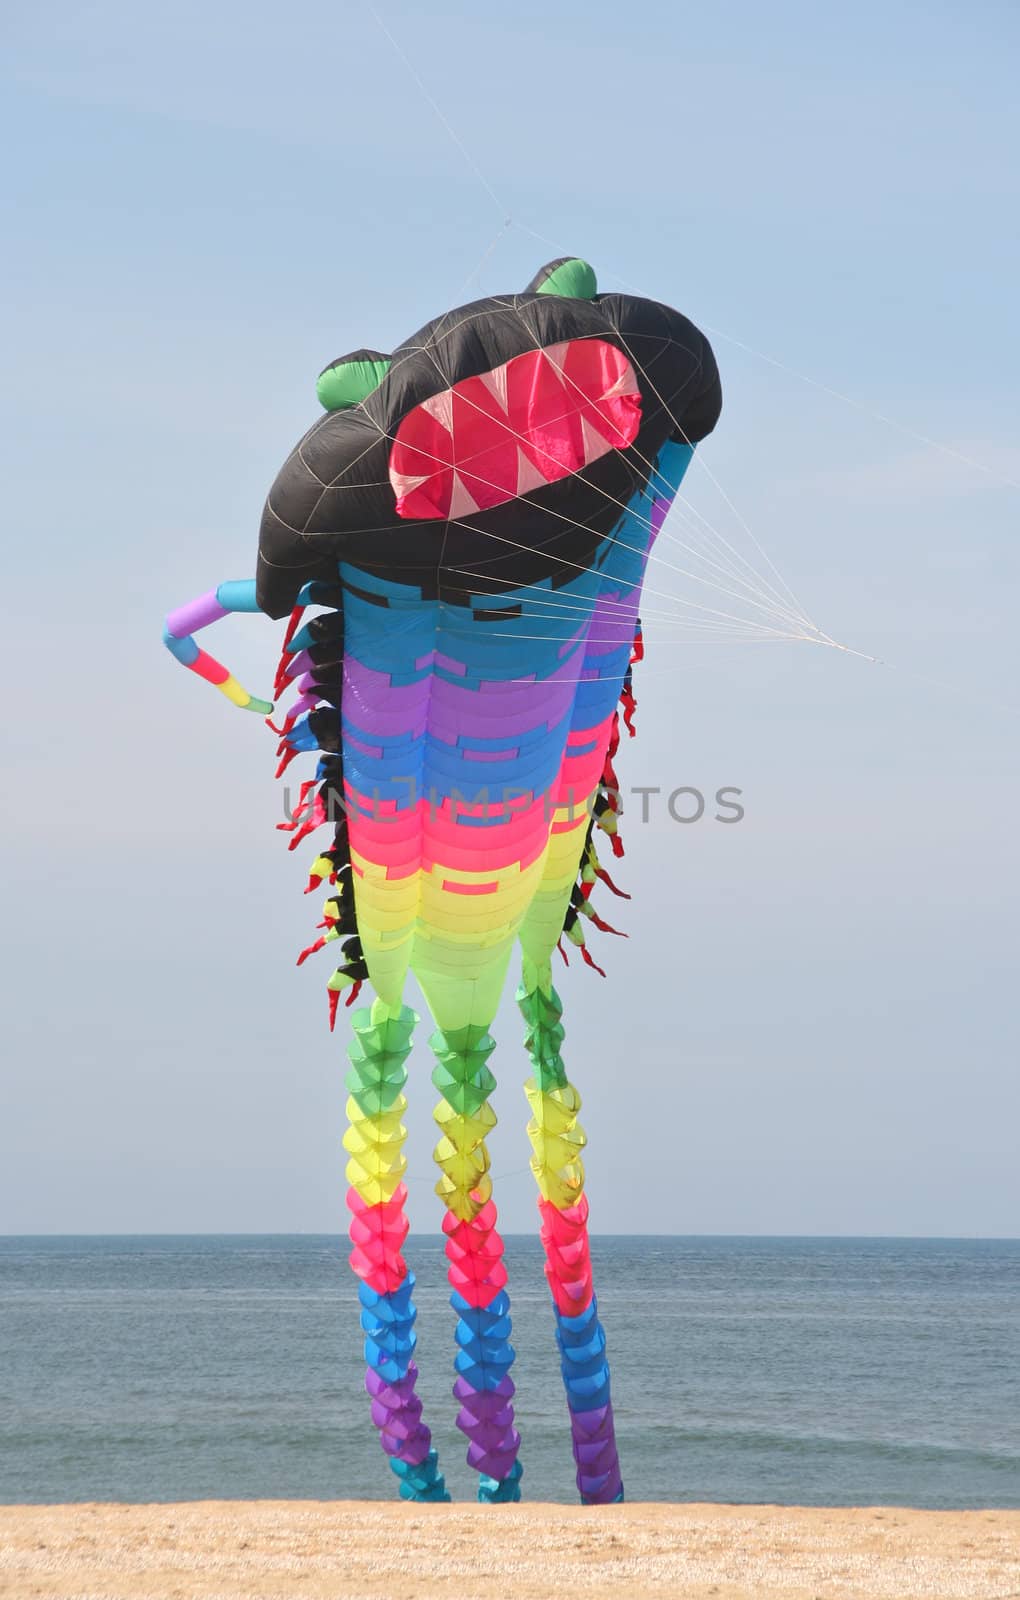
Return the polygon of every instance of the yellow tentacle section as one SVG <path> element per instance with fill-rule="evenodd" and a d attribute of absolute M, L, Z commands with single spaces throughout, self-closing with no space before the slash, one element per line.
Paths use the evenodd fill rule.
<path fill-rule="evenodd" d="M 588 1140 L 577 1118 L 582 1104 L 578 1091 L 569 1083 L 543 1091 L 531 1077 L 524 1086 L 532 1115 L 527 1130 L 534 1154 L 530 1163 L 542 1197 L 561 1209 L 571 1206 L 580 1198 L 584 1188 L 584 1167 L 580 1155 Z"/>
<path fill-rule="evenodd" d="M 343 1145 L 350 1157 L 346 1169 L 347 1180 L 369 1204 L 383 1203 L 391 1199 L 405 1172 L 407 1163 L 403 1148 L 407 1130 L 402 1121 L 407 1105 L 406 1097 L 401 1093 L 386 1112 L 367 1116 L 353 1097 L 349 1098 L 346 1107 L 349 1125 L 343 1139 Z"/>

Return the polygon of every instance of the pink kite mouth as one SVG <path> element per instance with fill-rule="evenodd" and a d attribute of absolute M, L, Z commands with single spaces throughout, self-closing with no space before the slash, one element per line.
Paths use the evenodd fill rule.
<path fill-rule="evenodd" d="M 601 339 L 575 339 L 522 354 L 481 375 L 466 379 L 415 407 L 399 424 L 390 457 L 389 474 L 401 518 L 454 520 L 502 504 L 578 472 L 611 451 L 627 448 L 637 435 L 641 416 L 641 396 L 632 366 L 620 350 Z"/>

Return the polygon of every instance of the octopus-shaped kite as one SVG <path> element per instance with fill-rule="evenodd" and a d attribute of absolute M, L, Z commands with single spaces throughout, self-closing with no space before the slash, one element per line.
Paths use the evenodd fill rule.
<path fill-rule="evenodd" d="M 717 366 L 704 335 L 668 306 L 624 294 L 599 294 L 589 264 L 570 257 L 546 265 L 524 293 L 489 297 L 444 314 L 388 357 L 365 349 L 335 361 L 319 376 L 318 395 L 326 411 L 295 447 L 272 486 L 262 520 L 256 580 L 227 583 L 168 617 L 164 638 L 173 654 L 243 707 L 270 714 L 190 637 L 232 610 L 291 615 L 274 692 L 298 691 L 279 732 L 281 772 L 299 752 L 321 752 L 286 827 L 293 847 L 322 826 L 331 833 L 311 867 L 310 889 L 328 883 L 321 937 L 300 957 L 338 940 L 343 959 L 328 982 L 331 1026 L 342 992 L 349 1007 L 366 981 L 376 998 L 352 1014 L 346 1136 L 353 1268 L 358 1277 L 372 1417 L 405 1499 L 449 1499 L 416 1391 L 414 1277 L 405 1263 L 404 1092 L 415 1014 L 403 1001 L 408 972 L 415 974 L 435 1024 L 439 1182 L 457 1345 L 455 1394 L 481 1501 L 520 1499 L 519 1435 L 514 1425 L 510 1304 L 485 1140 L 494 1123 L 491 1027 L 516 945 L 523 961 L 518 996 L 533 1073 L 525 1085 L 544 1248 L 582 1502 L 622 1499 L 605 1341 L 592 1284 L 578 1095 L 561 1058 L 564 1032 L 550 961 L 564 935 L 590 964 L 582 923 L 607 928 L 590 903 L 598 881 L 617 892 L 595 851 L 599 832 L 620 855 L 614 765 L 622 721 L 632 733 L 631 664 L 642 656 L 638 601 L 648 555 L 698 442 L 716 425 L 721 403 Z"/>

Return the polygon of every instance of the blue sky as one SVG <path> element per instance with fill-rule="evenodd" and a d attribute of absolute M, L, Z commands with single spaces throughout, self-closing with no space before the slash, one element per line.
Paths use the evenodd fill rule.
<path fill-rule="evenodd" d="M 251 572 L 263 495 L 288 449 L 315 415 L 314 376 L 329 358 L 365 343 L 386 350 L 458 298 L 520 286 L 559 248 L 588 256 L 607 288 L 626 281 L 713 330 L 726 410 L 704 460 L 820 627 L 889 667 L 808 645 L 649 647 L 638 739 L 620 764 L 623 783 L 743 789 L 745 821 L 680 827 L 659 810 L 628 829 L 626 942 L 611 941 L 607 984 L 580 969 L 563 975 L 571 1069 L 584 1097 L 594 1226 L 605 1231 L 1018 1233 L 1017 833 L 1017 317 L 1017 12 L 1007 5 L 633 5 L 418 6 L 379 0 L 379 12 L 472 154 L 484 184 L 447 134 L 366 7 L 170 4 L 159 13 L 101 0 L 8 18 L 2 120 L 9 154 L 7 336 L 3 416 L 8 710 L 4 794 L 6 1044 L 0 1143 L 0 1231 L 342 1230 L 343 1038 L 325 1033 L 324 969 L 292 968 L 309 928 L 301 865 L 280 845 L 269 736 L 175 667 L 158 644 L 163 613 L 217 581 Z M 498 1023 L 496 1192 L 508 1231 L 534 1226 L 519 1020 L 509 1008 Z M 427 1049 L 414 1057 L 409 1125 L 414 1225 L 436 1227 Z M 271 684 L 277 632 L 252 618 L 223 626 L 215 645 L 255 693 Z M 746 556 L 755 552 L 708 476 L 692 472 L 690 499 Z M 506 214 L 515 220 L 464 290 Z M 861 401 L 844 405 L 799 374 Z"/>

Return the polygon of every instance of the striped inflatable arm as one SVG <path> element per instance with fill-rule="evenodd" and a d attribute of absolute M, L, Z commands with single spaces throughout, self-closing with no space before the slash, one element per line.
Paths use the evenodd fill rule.
<path fill-rule="evenodd" d="M 250 613 L 261 612 L 255 597 L 255 579 L 226 582 L 170 613 L 166 619 L 163 631 L 163 642 L 174 657 L 182 664 L 215 686 L 236 706 L 267 716 L 273 711 L 272 703 L 253 696 L 239 684 L 228 669 L 200 648 L 192 634 L 232 613 Z"/>

